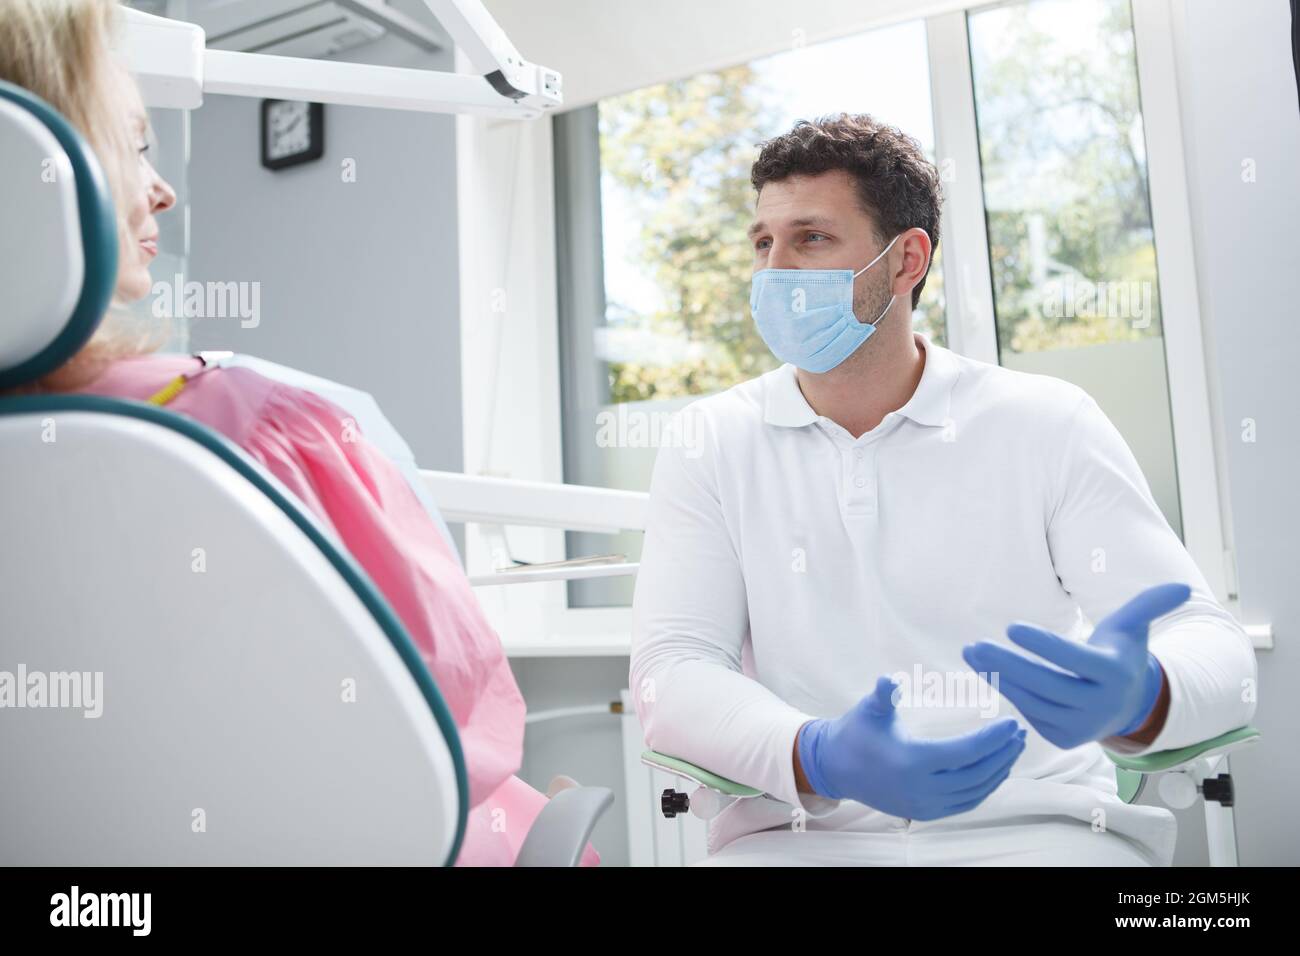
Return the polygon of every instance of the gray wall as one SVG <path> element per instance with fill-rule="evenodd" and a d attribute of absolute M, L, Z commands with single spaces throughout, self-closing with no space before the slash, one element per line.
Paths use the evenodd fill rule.
<path fill-rule="evenodd" d="M 570 776 L 583 785 L 608 787 L 613 791 L 616 801 L 597 823 L 590 841 L 601 856 L 601 866 L 623 867 L 629 865 L 626 788 L 624 776 L 621 717 L 606 713 L 558 718 L 527 726 L 524 758 L 518 776 L 543 793 L 553 778 L 560 774 Z M 606 706 L 619 699 L 619 691 L 627 685 L 629 661 L 627 656 L 608 657 L 512 658 L 511 666 L 530 713 L 552 709 L 595 705 Z"/>
<path fill-rule="evenodd" d="M 1230 487 L 1231 513 L 1243 613 L 1247 623 L 1272 622 L 1277 648 L 1259 653 L 1259 703 L 1255 723 L 1263 731 L 1263 743 L 1231 760 L 1238 793 L 1236 813 L 1241 862 L 1248 865 L 1300 864 L 1300 828 L 1293 800 L 1300 787 L 1295 734 L 1300 725 L 1300 596 L 1297 579 L 1300 511 L 1296 498 L 1296 477 L 1300 470 L 1297 315 L 1300 298 L 1300 258 L 1295 230 L 1300 226 L 1300 109 L 1289 47 L 1290 14 L 1286 0 L 1188 0 L 1185 45 L 1180 50 L 1183 108 L 1201 302 L 1217 385 Z M 1256 421 L 1257 441 L 1242 441 L 1242 420 Z M 1256 182 L 1242 182 L 1242 162 L 1255 160 Z"/>
<path fill-rule="evenodd" d="M 238 318 L 191 320 L 192 349 L 230 349 L 289 365 L 370 391 L 412 448 L 421 467 L 462 471 L 462 436 L 454 120 L 451 116 L 325 105 L 325 155 L 321 160 L 273 173 L 260 165 L 260 99 L 212 96 L 193 115 L 189 183 L 191 199 L 191 247 L 189 280 L 261 283 L 260 325 L 243 329 Z M 399 66 L 452 69 L 451 51 L 430 55 L 391 37 L 346 53 L 348 59 Z M 340 165 L 346 157 L 356 160 L 356 182 L 343 182 Z M 402 7 L 413 14 L 424 7 L 417 4 Z"/>

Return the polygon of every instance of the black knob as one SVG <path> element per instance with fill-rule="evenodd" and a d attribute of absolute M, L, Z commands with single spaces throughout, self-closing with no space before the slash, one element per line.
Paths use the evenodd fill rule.
<path fill-rule="evenodd" d="M 672 818 L 679 814 L 684 814 L 690 811 L 689 794 L 668 789 L 661 794 L 661 811 L 665 817 Z"/>
<path fill-rule="evenodd" d="M 1222 774 L 1214 778 L 1207 778 L 1202 783 L 1202 792 L 1205 799 L 1219 802 L 1223 807 L 1234 807 L 1234 789 L 1231 776 L 1227 774 Z"/>

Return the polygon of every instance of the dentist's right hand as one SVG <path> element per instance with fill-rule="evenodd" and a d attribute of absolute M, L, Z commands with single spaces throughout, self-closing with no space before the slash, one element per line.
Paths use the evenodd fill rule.
<path fill-rule="evenodd" d="M 978 805 L 1003 782 L 1025 747 L 1025 732 L 1013 718 L 1004 718 L 970 734 L 940 739 L 912 739 L 898 724 L 892 697 L 896 686 L 888 677 L 880 677 L 875 690 L 837 720 L 815 719 L 803 725 L 797 736 L 797 752 L 803 772 L 816 794 L 833 799 L 852 799 L 890 815 L 917 820 L 930 820 L 968 811 Z"/>

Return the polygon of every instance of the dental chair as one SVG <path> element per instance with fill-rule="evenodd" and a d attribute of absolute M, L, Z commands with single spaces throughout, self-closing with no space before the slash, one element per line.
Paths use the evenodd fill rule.
<path fill-rule="evenodd" d="M 1233 814 L 1235 795 L 1231 774 L 1215 772 L 1226 767 L 1227 754 L 1257 741 L 1261 733 L 1249 725 L 1195 745 L 1131 758 L 1104 751 L 1116 767 L 1118 796 L 1126 803 L 1134 803 L 1144 790 L 1148 778 L 1157 776 L 1159 797 L 1174 810 L 1190 807 L 1199 795 L 1204 798 L 1210 866 L 1234 866 L 1238 864 Z M 726 778 L 687 761 L 652 750 L 643 751 L 641 763 L 695 784 L 694 792 L 665 789 L 660 798 L 660 813 L 669 819 L 688 812 L 706 821 L 712 819 L 735 800 L 765 797 L 762 791 Z"/>
<path fill-rule="evenodd" d="M 469 806 L 465 763 L 453 717 L 399 619 L 357 563 L 311 513 L 240 449 L 194 420 L 143 403 L 92 396 L 30 394 L 0 397 L 0 762 L 0 863 L 11 865 L 453 864 L 462 845 Z M 108 305 L 116 279 L 118 230 L 104 174 L 81 136 L 49 106 L 19 87 L 0 82 L 0 390 L 25 385 L 62 364 L 90 338 Z M 525 838 L 517 865 L 576 865 L 612 793 L 605 788 L 573 787 L 553 796 Z"/>

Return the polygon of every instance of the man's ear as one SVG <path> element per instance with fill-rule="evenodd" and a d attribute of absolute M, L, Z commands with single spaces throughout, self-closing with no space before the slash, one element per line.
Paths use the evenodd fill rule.
<path fill-rule="evenodd" d="M 898 265 L 895 270 L 892 292 L 897 295 L 910 295 L 913 289 L 927 273 L 931 258 L 933 246 L 927 231 L 918 227 L 913 227 L 903 232 L 890 256 L 891 260 L 898 253 Z"/>

